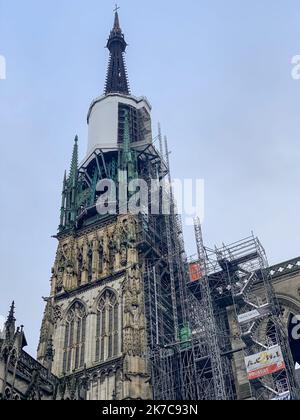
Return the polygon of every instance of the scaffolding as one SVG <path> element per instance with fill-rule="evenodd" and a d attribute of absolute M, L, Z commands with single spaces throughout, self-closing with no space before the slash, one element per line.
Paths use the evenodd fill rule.
<path fill-rule="evenodd" d="M 159 199 L 161 203 L 166 196 L 170 203 L 170 214 L 161 213 L 154 215 L 150 212 L 139 216 L 138 240 L 144 277 L 145 310 L 147 325 L 147 347 L 149 367 L 155 400 L 225 400 L 246 399 L 267 400 L 287 398 L 299 399 L 291 354 L 281 319 L 281 310 L 273 290 L 265 252 L 258 239 L 253 236 L 228 246 L 212 249 L 204 245 L 200 221 L 195 219 L 195 231 L 197 254 L 192 261 L 199 266 L 199 279 L 191 281 L 188 262 L 184 249 L 182 222 L 177 211 L 171 184 L 169 153 L 167 138 L 163 139 L 159 126 L 159 151 L 152 145 L 138 153 L 139 174 L 149 183 L 156 178 L 159 182 Z M 283 359 L 281 367 L 267 375 L 252 378 L 246 368 L 249 357 L 258 356 L 262 353 L 274 352 L 274 348 Z M 240 362 L 239 368 L 244 376 L 242 386 L 238 377 L 236 362 L 238 358 Z"/>
<path fill-rule="evenodd" d="M 204 245 L 200 220 L 196 218 L 195 223 L 195 233 L 199 264 L 201 268 L 202 276 L 200 284 L 200 292 L 202 296 L 202 305 L 203 311 L 201 312 L 202 316 L 198 321 L 203 322 L 211 364 L 213 385 L 214 383 L 215 399 L 218 400 L 226 400 L 227 398 L 223 373 L 220 348 L 218 340 L 217 326 L 209 282 L 207 263 L 207 257 Z"/>
<path fill-rule="evenodd" d="M 143 247 L 145 302 L 148 337 L 148 348 L 154 396 L 154 400 L 199 400 L 203 399 L 210 400 L 214 399 L 219 400 L 227 399 L 226 386 L 232 377 L 231 366 L 225 366 L 221 359 L 216 322 L 214 320 L 214 311 L 209 289 L 208 277 L 203 293 L 202 303 L 188 288 L 189 281 L 188 270 L 188 263 L 184 248 L 182 221 L 177 211 L 171 184 L 169 153 L 167 138 L 162 138 L 160 126 L 158 138 L 160 149 L 160 157 L 165 162 L 168 172 L 166 177 L 160 172 L 160 180 L 165 178 L 160 191 L 170 204 L 170 214 L 148 215 L 142 220 L 140 233 L 143 238 Z M 151 162 L 147 171 L 144 163 L 143 175 L 146 180 L 154 176 L 153 165 Z M 204 243 L 197 235 L 197 240 L 199 255 L 203 258 Z M 211 337 L 209 343 L 206 337 Z"/>
<path fill-rule="evenodd" d="M 150 211 L 145 214 L 140 214 L 138 218 L 139 222 L 138 239 L 140 254 L 140 263 L 143 268 L 144 278 L 145 310 L 147 322 L 147 334 L 148 350 L 151 354 L 157 346 L 163 346 L 175 341 L 179 336 L 179 329 L 182 322 L 183 305 L 180 301 L 180 290 L 179 281 L 182 277 L 182 265 L 175 256 L 177 249 L 175 243 L 177 231 L 173 221 L 173 213 L 165 215 L 160 209 L 159 214 L 154 214 Z M 143 178 L 149 185 L 155 180 L 157 181 L 159 201 L 162 202 L 165 186 L 164 177 L 165 179 L 169 169 L 162 157 L 162 150 L 159 152 L 152 146 L 141 152 L 138 158 L 141 162 L 139 170 Z"/>
<path fill-rule="evenodd" d="M 209 283 L 208 271 L 206 271 L 206 256 L 200 224 L 197 220 L 195 226 L 198 254 L 198 262 L 201 261 L 202 282 L 197 282 L 197 293 L 186 290 L 184 303 L 187 310 L 187 318 L 181 328 L 179 340 L 164 346 L 157 346 L 151 354 L 152 364 L 152 374 L 154 385 L 154 399 L 159 400 L 168 400 L 172 399 L 183 400 L 221 400 L 234 399 L 235 395 L 233 381 L 232 365 L 226 354 L 227 347 L 222 346 L 220 326 L 217 321 Z M 222 313 L 218 320 L 226 321 L 226 314 Z M 187 267 L 185 267 L 187 286 L 189 281 Z M 228 340 L 223 340 L 228 347 Z"/>
<path fill-rule="evenodd" d="M 154 399 L 159 400 L 226 400 L 245 399 L 262 400 L 299 399 L 299 390 L 297 386 L 293 361 L 281 316 L 281 309 L 272 287 L 270 273 L 265 252 L 259 240 L 253 236 L 233 244 L 212 250 L 204 246 L 200 222 L 196 220 L 195 227 L 198 254 L 196 260 L 199 265 L 201 276 L 198 281 L 189 283 L 188 287 L 186 305 L 188 309 L 188 326 L 180 328 L 180 339 L 163 345 L 159 340 L 151 350 L 150 357 L 152 364 L 152 377 L 154 388 Z M 274 354 L 283 360 L 270 370 L 261 370 L 252 376 L 246 361 L 263 357 L 273 357 Z M 237 355 L 243 364 L 239 368 L 246 379 L 242 385 L 233 370 Z"/>
<path fill-rule="evenodd" d="M 265 252 L 259 240 L 253 236 L 227 246 L 213 249 L 203 247 L 204 257 L 199 256 L 197 261 L 201 268 L 202 276 L 199 282 L 191 283 L 190 289 L 200 302 L 203 302 L 203 284 L 207 276 L 211 299 L 215 314 L 215 330 L 219 336 L 218 343 L 221 350 L 221 364 L 225 381 L 226 394 L 229 399 L 275 400 L 288 398 L 294 400 L 299 400 L 299 390 L 297 386 L 292 356 L 289 347 L 288 339 L 283 325 L 281 308 L 273 290 L 270 271 Z M 235 362 L 237 354 L 242 362 L 240 366 L 240 378 L 235 378 L 234 384 L 227 377 L 232 375 L 231 360 Z M 276 357 L 272 368 L 264 361 Z M 197 236 L 201 239 L 201 227 L 196 225 Z M 262 360 L 255 370 L 251 371 L 255 365 L 258 360 Z M 211 342 L 211 338 L 206 336 L 207 343 Z M 206 266 L 202 264 L 206 260 Z M 241 377 L 246 378 L 241 381 Z"/>
<path fill-rule="evenodd" d="M 224 246 L 214 251 L 216 258 L 212 265 L 218 264 L 220 270 L 219 275 L 222 285 L 217 287 L 218 296 L 231 294 L 233 308 L 238 329 L 238 335 L 243 347 L 243 351 L 249 383 L 250 398 L 257 400 L 273 400 L 287 398 L 294 400 L 299 400 L 299 392 L 295 376 L 295 370 L 288 340 L 282 320 L 281 308 L 272 286 L 270 272 L 264 248 L 256 237 L 252 236 L 229 246 Z M 251 368 L 253 360 L 260 360 L 254 371 L 255 363 Z M 272 365 L 268 361 L 276 355 Z"/>

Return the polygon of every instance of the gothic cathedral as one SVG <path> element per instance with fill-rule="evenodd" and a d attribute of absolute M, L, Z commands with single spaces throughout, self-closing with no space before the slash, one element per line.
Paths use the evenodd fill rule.
<path fill-rule="evenodd" d="M 57 236 L 58 244 L 57 254 L 52 272 L 50 297 L 46 299 L 46 309 L 42 325 L 37 361 L 51 369 L 52 374 L 59 378 L 70 378 L 78 384 L 88 383 L 84 389 L 77 389 L 77 396 L 92 400 L 152 399 L 150 358 L 149 349 L 162 344 L 162 340 L 173 343 L 178 337 L 178 326 L 184 324 L 184 304 L 179 303 L 184 297 L 184 281 L 180 273 L 181 268 L 174 258 L 170 261 L 167 243 L 177 255 L 180 261 L 183 248 L 178 241 L 178 231 L 168 216 L 144 214 L 133 215 L 121 210 L 119 200 L 109 203 L 117 208 L 116 214 L 101 214 L 98 205 L 101 194 L 98 187 L 100 180 L 109 179 L 120 185 L 120 173 L 129 179 L 141 178 L 147 181 L 154 178 L 161 182 L 169 170 L 152 142 L 151 117 L 151 107 L 146 98 L 133 97 L 130 92 L 124 56 L 127 45 L 120 25 L 118 11 L 107 44 L 110 55 L 104 95 L 93 101 L 88 113 L 88 150 L 83 162 L 79 164 L 77 136 L 75 140 L 70 172 L 64 176 L 60 223 Z M 160 321 L 156 322 L 158 312 Z"/>

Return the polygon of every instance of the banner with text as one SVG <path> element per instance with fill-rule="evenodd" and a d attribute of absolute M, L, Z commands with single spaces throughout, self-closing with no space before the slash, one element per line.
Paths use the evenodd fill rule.
<path fill-rule="evenodd" d="M 249 380 L 254 380 L 265 376 L 270 375 L 285 369 L 285 364 L 283 358 L 281 347 L 278 346 L 265 351 L 245 358 L 245 361 Z"/>

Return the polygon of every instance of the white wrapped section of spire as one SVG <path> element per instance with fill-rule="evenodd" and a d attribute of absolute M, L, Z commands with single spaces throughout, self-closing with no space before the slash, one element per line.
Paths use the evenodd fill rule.
<path fill-rule="evenodd" d="M 108 94 L 110 95 L 105 95 L 98 98 L 93 101 L 90 107 L 88 115 L 88 142 L 87 157 L 89 156 L 98 148 L 109 151 L 118 149 L 119 125 L 119 104 L 123 104 L 128 105 L 138 110 L 144 109 L 150 117 L 151 110 L 151 106 L 147 99 L 143 97 L 139 98 L 132 96 L 117 94 Z M 141 139 L 141 141 L 145 141 L 145 139 Z"/>

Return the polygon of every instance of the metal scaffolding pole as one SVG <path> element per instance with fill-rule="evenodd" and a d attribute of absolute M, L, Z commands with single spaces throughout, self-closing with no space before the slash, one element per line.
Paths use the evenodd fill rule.
<path fill-rule="evenodd" d="M 202 277 L 200 281 L 200 288 L 202 296 L 202 301 L 204 316 L 205 336 L 209 350 L 215 393 L 215 400 L 226 400 L 227 396 L 223 373 L 221 354 L 218 339 L 218 334 L 214 312 L 213 301 L 211 296 L 211 292 L 209 282 L 207 266 L 207 256 L 203 241 L 202 231 L 200 219 L 196 217 L 195 222 L 195 232 L 198 255 L 199 262 L 202 273 Z"/>
<path fill-rule="evenodd" d="M 179 340 L 179 325 L 178 318 L 177 301 L 175 283 L 174 253 L 175 249 L 174 248 L 174 242 L 171 235 L 171 224 L 174 205 L 173 200 L 171 184 L 171 179 L 169 157 L 169 152 L 168 148 L 167 139 L 165 139 L 165 147 L 166 159 L 168 170 L 168 181 L 167 190 L 168 198 L 170 201 L 170 215 L 165 215 L 166 229 L 167 240 L 168 254 L 168 261 L 170 274 L 171 294 L 172 303 L 173 309 L 174 322 L 175 332 L 175 340 Z M 175 241 L 178 240 L 174 237 Z"/>

